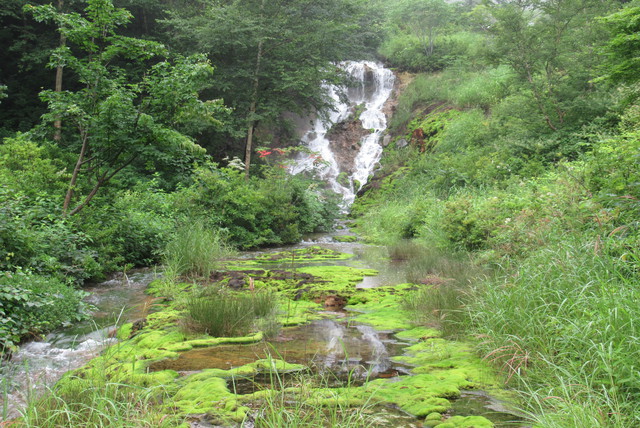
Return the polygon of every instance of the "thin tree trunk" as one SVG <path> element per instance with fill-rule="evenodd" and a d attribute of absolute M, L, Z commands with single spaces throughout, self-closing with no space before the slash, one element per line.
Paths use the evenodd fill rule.
<path fill-rule="evenodd" d="M 254 85 L 249 113 L 250 118 L 249 123 L 247 138 L 245 153 L 245 179 L 249 180 L 249 174 L 251 159 L 253 140 L 253 136 L 255 124 L 254 116 L 256 111 L 259 81 L 258 74 L 262 51 L 262 41 L 260 41 L 258 47 L 258 53 L 256 70 L 256 74 L 254 78 Z"/>
<path fill-rule="evenodd" d="M 258 47 L 256 59 L 256 64 L 254 76 L 252 97 L 249 112 L 249 123 L 248 130 L 245 153 L 245 180 L 249 180 L 251 158 L 252 150 L 254 129 L 256 121 L 254 117 L 256 110 L 259 85 L 259 75 L 263 52 L 263 40 L 261 39 L 258 43 Z M 265 0 L 262 0 L 261 5 L 261 12 L 264 8 Z"/>
<path fill-rule="evenodd" d="M 110 173 L 106 170 L 101 176 L 97 176 L 97 181 L 93 188 L 90 192 L 81 203 L 74 208 L 69 214 L 70 217 L 76 214 L 89 204 L 93 198 L 98 192 L 100 188 L 107 184 L 113 177 L 123 169 L 130 165 L 136 158 L 137 160 L 138 155 L 133 155 L 132 157 Z"/>
<path fill-rule="evenodd" d="M 58 65 L 56 69 L 55 84 L 54 90 L 58 93 L 62 91 L 63 71 L 63 65 Z M 59 141 L 61 138 L 61 131 L 62 123 L 60 118 L 57 118 L 54 122 L 54 129 L 55 127 L 54 137 L 53 137 L 55 141 Z M 64 47 L 66 43 L 66 37 L 61 32 L 60 37 L 60 47 Z M 58 10 L 61 14 L 64 4 L 64 0 L 58 0 Z"/>
<path fill-rule="evenodd" d="M 536 101 L 538 108 L 543 115 L 547 124 L 553 131 L 557 131 L 558 129 L 554 124 L 551 119 L 544 105 L 544 101 L 536 88 L 534 80 L 529 65 L 525 66 L 527 76 L 527 80 L 530 84 L 532 92 Z"/>
<path fill-rule="evenodd" d="M 70 180 L 69 185 L 65 198 L 63 205 L 63 216 L 67 216 L 69 206 L 73 197 L 74 191 L 76 185 L 80 170 L 84 162 L 84 160 L 88 146 L 89 135 L 88 131 L 84 130 L 84 131 L 81 130 L 83 136 L 82 139 L 82 145 L 81 150 L 78 156 L 77 162 L 75 166 Z"/>
<path fill-rule="evenodd" d="M 434 37 L 433 30 L 430 26 L 429 31 L 429 56 L 433 55 L 434 47 Z"/>

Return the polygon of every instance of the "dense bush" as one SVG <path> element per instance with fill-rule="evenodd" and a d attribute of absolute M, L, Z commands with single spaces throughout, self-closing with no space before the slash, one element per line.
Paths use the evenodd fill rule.
<path fill-rule="evenodd" d="M 69 278 L 79 281 L 92 277 L 100 272 L 95 253 L 90 247 L 91 238 L 76 228 L 72 221 L 60 217 L 58 204 L 50 198 L 28 196 L 24 194 L 12 192 L 4 188 L 0 188 L 0 270 L 11 270 L 21 267 L 27 268 L 39 274 L 55 276 L 59 278 Z"/>
<path fill-rule="evenodd" d="M 62 325 L 82 320 L 87 316 L 86 312 L 87 306 L 81 301 L 85 294 L 53 278 L 21 272 L 0 272 L 0 354 L 11 350 L 26 336 L 33 336 L 50 331 Z"/>
<path fill-rule="evenodd" d="M 418 72 L 438 71 L 444 69 L 448 65 L 452 63 L 455 57 L 444 47 L 430 55 L 426 55 L 422 43 L 414 36 L 403 34 L 399 34 L 392 38 L 386 40 L 379 49 L 379 54 L 383 56 L 391 65 L 407 71 Z"/>
<path fill-rule="evenodd" d="M 291 176 L 284 171 L 271 174 L 265 179 L 256 178 L 246 181 L 241 171 L 230 168 L 202 168 L 196 172 L 195 184 L 176 195 L 177 208 L 195 218 L 203 218 L 207 224 L 222 231 L 231 245 L 243 249 L 267 245 L 278 245 L 298 242 L 304 233 L 329 229 L 338 212 L 337 205 L 310 184 L 299 177 Z"/>
<path fill-rule="evenodd" d="M 110 192 L 99 198 L 96 204 L 88 207 L 86 211 L 74 217 L 76 224 L 92 239 L 91 246 L 96 252 L 99 262 L 105 271 L 113 271 L 124 265 L 149 266 L 160 261 L 163 249 L 175 227 L 177 215 L 172 203 L 173 199 L 172 194 L 159 189 L 154 178 L 148 181 L 142 181 L 126 190 Z"/>

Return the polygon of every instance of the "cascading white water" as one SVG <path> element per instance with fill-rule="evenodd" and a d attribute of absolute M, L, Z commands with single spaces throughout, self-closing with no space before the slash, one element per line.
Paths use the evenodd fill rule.
<path fill-rule="evenodd" d="M 357 84 L 347 89 L 328 86 L 327 90 L 334 103 L 335 110 L 330 113 L 328 123 L 320 118 L 315 119 L 311 129 L 303 136 L 302 141 L 312 152 L 318 153 L 324 163 L 318 165 L 316 158 L 301 154 L 296 160 L 296 164 L 289 169 L 292 174 L 315 170 L 320 178 L 326 181 L 335 192 L 342 195 L 344 210 L 352 204 L 356 194 L 368 180 L 382 153 L 381 138 L 387 125 L 383 107 L 393 90 L 395 77 L 391 70 L 385 68 L 380 64 L 369 61 L 351 61 L 340 64 Z M 359 143 L 360 147 L 354 159 L 354 168 L 347 180 L 339 180 L 340 174 L 346 172 L 341 170 L 327 135 L 332 126 L 347 119 L 355 107 L 365 105 L 360 117 L 364 129 L 370 131 Z M 338 95 L 342 92 L 346 93 L 346 100 Z"/>

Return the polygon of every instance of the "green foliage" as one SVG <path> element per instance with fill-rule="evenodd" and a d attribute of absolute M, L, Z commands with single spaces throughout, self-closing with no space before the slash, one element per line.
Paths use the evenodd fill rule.
<path fill-rule="evenodd" d="M 278 295 L 268 290 L 245 293 L 235 293 L 220 289 L 211 291 L 207 290 L 201 294 L 194 295 L 186 302 L 187 318 L 187 325 L 189 329 L 207 334 L 214 337 L 221 337 L 244 336 L 251 332 L 255 327 L 255 322 L 260 318 L 264 319 L 275 316 L 278 306 Z"/>
<path fill-rule="evenodd" d="M 399 34 L 385 41 L 379 49 L 379 53 L 391 64 L 403 70 L 415 72 L 439 71 L 445 68 L 452 62 L 450 58 L 439 52 L 426 56 L 423 45 L 417 37 L 407 34 Z"/>
<path fill-rule="evenodd" d="M 63 190 L 66 177 L 62 163 L 58 160 L 52 158 L 45 147 L 38 145 L 26 134 L 18 134 L 14 137 L 5 138 L 0 146 L 0 183 L 13 190 L 31 196 L 40 196 L 45 193 L 55 193 Z"/>
<path fill-rule="evenodd" d="M 213 116 L 224 111 L 220 101 L 200 101 L 197 93 L 208 86 L 213 67 L 201 56 L 179 57 L 172 62 L 167 60 L 166 49 L 160 43 L 120 36 L 116 32 L 117 28 L 129 22 L 131 15 L 126 10 L 114 7 L 110 0 L 90 0 L 85 9 L 85 16 L 74 13 L 61 13 L 52 6 L 25 6 L 38 21 L 54 21 L 70 46 L 61 46 L 52 53 L 50 67 L 62 66 L 71 70 L 78 76 L 81 89 L 60 91 L 44 90 L 40 96 L 48 105 L 49 112 L 43 117 L 45 125 L 62 119 L 64 146 L 69 150 L 78 152 L 77 161 L 70 179 L 63 209 L 65 213 L 75 214 L 85 207 L 102 187 L 109 183 L 114 176 L 142 157 L 147 164 L 162 163 L 172 156 L 182 154 L 186 150 L 196 154 L 204 151 L 186 134 L 198 132 L 217 123 Z M 73 195 L 82 194 L 81 199 L 72 205 Z M 148 64 L 153 58 L 155 65 Z"/>
<path fill-rule="evenodd" d="M 460 245 L 465 249 L 469 250 L 473 250 L 482 246 L 488 236 L 488 231 L 482 227 L 480 220 L 477 215 L 472 209 L 471 201 L 467 199 L 459 199 L 457 200 L 448 202 L 445 207 L 444 217 L 445 221 L 442 226 L 448 238 L 452 243 Z"/>
<path fill-rule="evenodd" d="M 95 251 L 103 271 L 112 271 L 128 264 L 139 266 L 149 266 L 160 261 L 164 247 L 175 228 L 176 220 L 179 216 L 172 205 L 173 197 L 170 193 L 165 192 L 158 188 L 156 179 L 154 179 L 146 182 L 141 181 L 127 191 L 111 192 L 97 199 L 99 203 L 88 207 L 86 211 L 74 219 L 80 228 L 92 239 L 91 246 Z"/>
<path fill-rule="evenodd" d="M 451 60 L 447 46 L 446 40 L 442 35 L 447 29 L 454 16 L 455 6 L 440 0 L 404 0 L 394 4 L 389 9 L 389 19 L 390 23 L 388 31 L 390 35 L 378 51 L 395 66 L 412 71 L 435 71 L 443 69 Z"/>
<path fill-rule="evenodd" d="M 13 270 L 23 267 L 40 274 L 56 276 L 60 278 L 82 281 L 99 273 L 100 269 L 96 262 L 96 254 L 90 247 L 91 239 L 71 222 L 60 217 L 58 203 L 50 198 L 41 196 L 33 197 L 11 191 L 3 187 L 0 191 L 0 270 Z"/>
<path fill-rule="evenodd" d="M 240 248 L 248 248 L 264 245 L 278 245 L 298 242 L 304 233 L 330 229 L 338 210 L 336 204 L 310 182 L 298 177 L 292 176 L 277 168 L 264 179 L 255 177 L 247 182 L 240 171 L 232 168 L 212 169 L 202 168 L 196 172 L 196 179 L 194 185 L 187 189 L 178 196 L 179 209 L 188 209 L 191 216 L 202 218 L 209 224 L 221 229 L 226 235 L 228 242 Z"/>
<path fill-rule="evenodd" d="M 45 333 L 63 325 L 82 320 L 87 316 L 86 307 L 82 300 L 85 294 L 53 278 L 19 272 L 0 272 L 0 355 L 8 351 L 14 350 L 18 343 L 27 336 Z"/>
<path fill-rule="evenodd" d="M 637 53 L 640 48 L 640 40 L 638 36 L 640 29 L 640 8 L 636 2 L 631 2 L 621 10 L 600 19 L 607 26 L 611 33 L 612 37 L 607 43 L 604 49 L 607 64 L 601 69 L 604 73 L 604 78 L 614 82 L 621 82 L 632 83 L 637 82 L 640 77 L 638 73 L 638 67 L 640 64 Z"/>
<path fill-rule="evenodd" d="M 184 276 L 209 278 L 212 272 L 218 267 L 220 259 L 229 255 L 230 251 L 221 236 L 219 231 L 208 229 L 202 221 L 191 221 L 178 227 L 173 236 L 168 242 L 164 251 L 164 265 L 170 276 Z"/>

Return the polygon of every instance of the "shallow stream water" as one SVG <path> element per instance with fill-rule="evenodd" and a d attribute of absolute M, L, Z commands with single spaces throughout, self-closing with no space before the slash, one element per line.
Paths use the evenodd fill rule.
<path fill-rule="evenodd" d="M 40 340 L 34 340 L 21 345 L 19 350 L 13 354 L 10 361 L 2 361 L 0 368 L 0 386 L 4 394 L 0 394 L 0 420 L 15 418 L 28 398 L 51 386 L 66 372 L 80 367 L 97 355 L 107 346 L 114 343 L 115 339 L 111 337 L 117 325 L 130 321 L 145 317 L 152 301 L 151 297 L 144 293 L 147 286 L 157 275 L 154 271 L 147 269 L 140 269 L 125 273 L 118 273 L 108 280 L 97 284 L 89 284 L 83 289 L 90 294 L 84 300 L 95 307 L 92 318 L 52 332 Z"/>
<path fill-rule="evenodd" d="M 244 365 L 263 358 L 272 357 L 308 366 L 313 371 L 324 374 L 325 386 L 356 385 L 378 377 L 392 378 L 410 374 L 410 366 L 393 361 L 392 357 L 402 355 L 409 344 L 396 338 L 392 332 L 376 330 L 370 326 L 349 321 L 349 312 L 325 312 L 326 318 L 304 325 L 282 329 L 278 337 L 267 342 L 250 345 L 228 345 L 194 350 L 183 353 L 176 361 L 162 361 L 152 366 L 151 370 L 173 369 L 185 375 L 208 368 L 227 369 Z M 138 270 L 125 275 L 120 274 L 105 282 L 86 287 L 90 294 L 86 300 L 97 308 L 93 320 L 51 333 L 42 340 L 26 343 L 2 369 L 4 387 L 10 391 L 1 407 L 8 418 L 15 417 L 28 395 L 46 385 L 52 386 L 66 371 L 80 367 L 116 340 L 110 337 L 116 324 L 145 317 L 153 301 L 144 291 L 149 282 L 158 275 L 152 270 Z M 309 264 L 343 265 L 377 269 L 380 275 L 365 278 L 357 287 L 365 288 L 406 283 L 406 263 L 390 261 L 386 248 L 360 244 L 335 242 L 329 236 L 319 235 L 289 249 L 317 245 L 337 251 L 352 254 L 352 258 L 338 261 L 314 262 Z M 495 422 L 497 426 L 524 426 L 495 399 L 479 391 L 466 392 L 453 403 L 452 414 L 485 416 Z M 234 379 L 228 387 L 241 395 L 269 385 L 271 378 Z M 384 408 L 389 419 L 380 426 L 420 426 L 420 422 L 396 409 Z M 288 268 L 292 262 L 264 264 L 266 269 Z M 240 258 L 252 258 L 267 251 L 243 253 Z M 285 249 L 281 248 L 268 251 L 280 251 Z"/>

